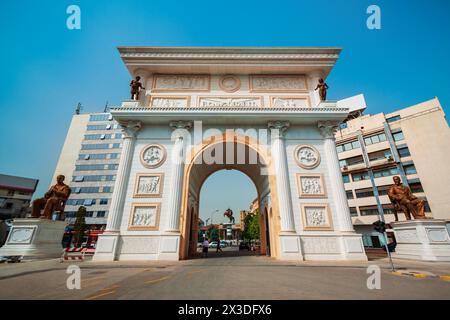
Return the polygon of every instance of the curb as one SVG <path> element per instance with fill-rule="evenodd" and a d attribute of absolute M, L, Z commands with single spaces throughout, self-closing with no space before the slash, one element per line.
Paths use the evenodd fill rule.
<path fill-rule="evenodd" d="M 391 272 L 391 274 L 399 276 L 408 276 L 418 278 L 436 278 L 447 281 L 450 281 L 450 276 L 445 275 L 443 276 L 436 275 L 431 273 L 426 273 L 410 271 L 395 271 Z"/>

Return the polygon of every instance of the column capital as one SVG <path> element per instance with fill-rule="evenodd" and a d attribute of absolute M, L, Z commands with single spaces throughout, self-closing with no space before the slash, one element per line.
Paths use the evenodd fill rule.
<path fill-rule="evenodd" d="M 181 129 L 190 130 L 193 126 L 193 122 L 191 121 L 183 121 L 179 120 L 181 121 L 171 121 L 169 124 L 170 127 L 174 130 Z"/>
<path fill-rule="evenodd" d="M 290 126 L 290 125 L 289 121 L 272 121 L 268 122 L 268 127 L 271 131 L 271 134 L 272 138 L 282 138 Z"/>
<path fill-rule="evenodd" d="M 333 139 L 335 138 L 335 134 L 339 128 L 340 122 L 336 121 L 319 121 L 318 123 L 318 127 L 322 136 L 326 139 Z"/>
<path fill-rule="evenodd" d="M 142 127 L 142 123 L 139 121 L 127 121 L 129 122 L 124 122 L 120 123 L 121 128 L 124 135 L 124 138 L 135 138 L 137 133 L 141 128 Z"/>

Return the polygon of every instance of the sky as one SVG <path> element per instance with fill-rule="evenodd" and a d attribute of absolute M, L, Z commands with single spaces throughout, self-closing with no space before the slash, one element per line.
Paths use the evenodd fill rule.
<path fill-rule="evenodd" d="M 335 46 L 344 48 L 340 58 L 326 81 L 330 87 L 328 99 L 337 100 L 364 92 L 368 107 L 367 113 L 389 112 L 438 97 L 446 113 L 449 114 L 450 94 L 448 76 L 450 72 L 450 0 L 354 0 L 288 1 L 284 0 L 208 1 L 129 0 L 125 1 L 101 0 L 32 0 L 10 1 L 1 0 L 0 5 L 0 111 L 2 122 L 0 128 L 0 173 L 40 179 L 37 195 L 42 195 L 49 186 L 76 104 L 81 101 L 85 112 L 102 111 L 107 101 L 112 105 L 120 105 L 121 101 L 128 98 L 130 77 L 117 52 L 116 46 Z M 78 5 L 81 10 L 81 30 L 69 30 L 65 24 L 68 17 L 66 10 L 69 5 Z M 381 30 L 369 30 L 366 25 L 368 7 L 373 4 L 381 8 Z M 231 186 L 242 174 L 235 175 L 224 171 L 211 178 L 218 179 Z M 249 204 L 255 191 L 243 183 L 235 185 Z M 204 211 L 213 210 L 214 205 L 223 195 L 210 189 L 206 196 L 211 202 Z M 227 209 L 221 205 L 221 212 Z"/>

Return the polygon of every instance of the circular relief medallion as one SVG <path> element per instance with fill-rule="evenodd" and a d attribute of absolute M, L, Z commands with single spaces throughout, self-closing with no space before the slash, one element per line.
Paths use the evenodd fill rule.
<path fill-rule="evenodd" d="M 320 164 L 320 155 L 318 151 L 315 147 L 308 145 L 300 145 L 295 149 L 294 156 L 296 161 L 299 166 L 305 169 L 312 169 L 316 167 Z"/>
<path fill-rule="evenodd" d="M 220 87 L 223 91 L 231 93 L 231 92 L 235 92 L 240 89 L 241 85 L 241 83 L 240 79 L 236 76 L 231 75 L 227 75 L 222 77 L 219 81 L 219 85 Z"/>
<path fill-rule="evenodd" d="M 156 144 L 152 144 L 147 146 L 142 150 L 140 159 L 142 164 L 147 168 L 156 168 L 163 164 L 165 160 L 166 156 L 166 152 L 164 147 L 162 145 Z"/>

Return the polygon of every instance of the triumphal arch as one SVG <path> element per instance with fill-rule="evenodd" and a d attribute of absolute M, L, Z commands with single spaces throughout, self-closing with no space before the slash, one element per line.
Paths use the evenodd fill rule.
<path fill-rule="evenodd" d="M 189 258 L 196 250 L 198 229 L 200 190 L 204 181 L 214 172 L 224 169 L 236 169 L 247 175 L 255 185 L 259 199 L 262 252 L 278 259 L 295 260 L 367 260 L 360 235 L 354 232 L 336 152 L 334 134 L 341 122 L 347 117 L 349 110 L 337 106 L 337 102 L 324 100 L 323 91 L 316 89 L 320 79 L 326 79 L 339 56 L 340 48 L 300 48 L 120 47 L 119 52 L 133 79 L 138 78 L 141 85 L 132 85 L 140 94 L 132 93 L 138 100 L 124 101 L 120 107 L 110 110 L 113 117 L 123 128 L 123 146 L 106 231 L 99 239 L 94 260 L 176 260 Z"/>

